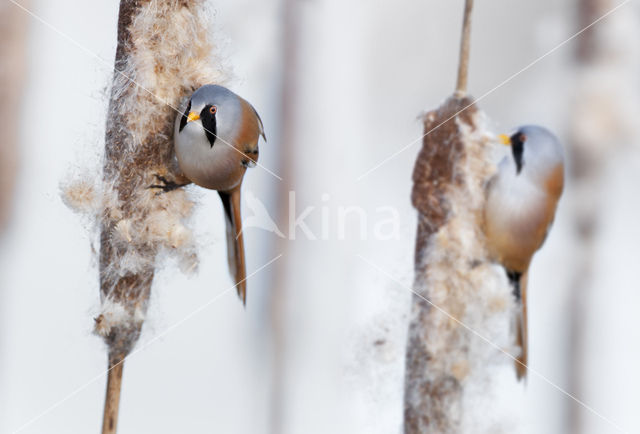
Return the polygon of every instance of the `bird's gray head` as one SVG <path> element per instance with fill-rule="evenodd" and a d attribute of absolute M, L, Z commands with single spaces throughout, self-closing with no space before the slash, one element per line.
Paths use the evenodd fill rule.
<path fill-rule="evenodd" d="M 179 134 L 185 129 L 198 128 L 203 131 L 211 147 L 219 140 L 231 146 L 232 141 L 241 125 L 242 117 L 242 111 L 241 98 L 230 90 L 218 85 L 204 85 L 195 91 L 183 111 L 179 116 L 180 122 L 178 129 Z"/>
<path fill-rule="evenodd" d="M 542 176 L 548 171 L 555 169 L 558 164 L 562 164 L 564 159 L 562 147 L 559 141 L 555 135 L 545 128 L 537 125 L 528 125 L 520 127 L 512 136 L 501 135 L 499 136 L 502 143 L 511 146 L 513 163 L 514 163 L 516 174 L 520 175 L 523 171 L 531 175 L 538 174 Z"/>

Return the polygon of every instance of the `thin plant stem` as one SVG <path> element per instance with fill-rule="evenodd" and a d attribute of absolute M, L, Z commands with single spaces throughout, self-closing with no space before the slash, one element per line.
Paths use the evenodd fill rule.
<path fill-rule="evenodd" d="M 473 5 L 473 0 L 465 0 L 465 7 L 463 20 L 462 33 L 460 47 L 458 71 L 455 96 L 460 98 L 466 96 L 467 92 L 468 72 L 469 67 L 470 47 L 471 20 Z"/>
<path fill-rule="evenodd" d="M 119 406 L 122 382 L 124 362 L 124 357 L 120 355 L 113 356 L 109 355 L 109 361 L 108 376 L 103 419 L 102 434 L 115 434 L 117 429 L 117 424 L 119 412 Z"/>

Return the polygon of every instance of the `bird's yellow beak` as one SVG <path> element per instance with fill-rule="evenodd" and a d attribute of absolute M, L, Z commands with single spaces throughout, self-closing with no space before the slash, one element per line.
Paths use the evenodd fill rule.
<path fill-rule="evenodd" d="M 509 146 L 511 145 L 511 138 L 508 136 L 504 134 L 497 135 L 499 140 L 502 144 Z"/>
<path fill-rule="evenodd" d="M 187 117 L 187 122 L 190 122 L 195 121 L 200 119 L 200 115 L 196 112 L 190 112 Z"/>

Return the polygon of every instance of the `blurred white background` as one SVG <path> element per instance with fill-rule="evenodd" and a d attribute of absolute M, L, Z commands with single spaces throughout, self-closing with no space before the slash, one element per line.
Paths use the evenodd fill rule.
<path fill-rule="evenodd" d="M 185 317 L 233 285 L 227 273 L 222 210 L 215 192 L 192 190 L 201 200 L 193 224 L 202 246 L 199 273 L 189 279 L 168 260 L 155 278 L 150 309 L 136 353 L 126 360 L 119 424 L 119 433 L 397 433 L 401 431 L 405 338 L 411 293 L 356 257 L 360 254 L 411 286 L 416 215 L 410 203 L 411 175 L 419 141 L 359 180 L 361 175 L 423 135 L 419 114 L 434 107 L 453 92 L 463 1 L 279 1 L 216 2 L 215 37 L 233 78 L 227 86 L 252 102 L 264 121 L 268 142 L 261 147 L 261 164 L 286 178 L 281 182 L 259 167 L 247 174 L 245 185 L 277 217 L 279 195 L 295 190 L 297 214 L 313 205 L 307 225 L 320 235 L 324 208 L 331 219 L 327 238 L 310 241 L 299 229 L 293 241 L 256 229 L 246 230 L 249 274 L 282 253 L 282 257 L 250 278 L 246 310 L 231 291 L 181 323 Z M 92 329 L 99 302 L 92 227 L 62 204 L 58 187 L 69 175 L 100 166 L 109 83 L 115 48 L 118 1 L 97 2 L 32 0 L 28 8 L 45 22 L 29 17 L 25 86 L 19 106 L 19 171 L 9 223 L 0 235 L 0 433 L 98 433 L 102 422 L 106 359 L 105 347 Z M 592 27 L 603 61 L 593 61 L 596 76 L 588 86 L 602 86 L 606 101 L 599 105 L 603 118 L 630 119 L 622 132 L 616 122 L 598 124 L 597 132 L 614 142 L 603 144 L 597 175 L 585 195 L 569 177 L 553 230 L 533 263 L 530 279 L 531 367 L 590 407 L 590 411 L 536 375 L 530 375 L 527 386 L 507 384 L 499 403 L 517 415 L 518 433 L 612 432 L 640 432 L 636 415 L 640 332 L 635 310 L 640 303 L 637 280 L 640 206 L 639 74 L 640 8 L 633 0 Z M 557 132 L 568 146 L 576 135 L 574 118 L 591 64 L 575 60 L 582 33 L 500 87 L 495 87 L 578 32 L 578 1 L 477 1 L 474 14 L 469 90 L 479 101 L 497 134 L 525 123 L 540 123 Z M 390 240 L 374 239 L 373 228 L 382 206 L 395 208 L 400 216 L 399 236 Z M 337 233 L 338 208 L 360 206 L 368 215 L 367 239 L 360 240 L 358 219 L 348 217 L 345 241 Z M 598 221 L 588 249 L 576 228 L 583 201 L 593 202 Z M 284 7 L 290 7 L 298 29 L 292 32 L 283 25 Z M 286 119 L 281 117 L 282 92 L 289 92 L 293 109 Z M 589 280 L 575 285 L 584 263 L 589 263 Z M 285 37 L 295 41 L 293 57 L 283 51 Z M 282 132 L 291 131 L 290 149 L 283 151 Z M 5 0 L 1 9 L 18 7 Z M 610 2 L 605 12 L 624 1 Z"/>

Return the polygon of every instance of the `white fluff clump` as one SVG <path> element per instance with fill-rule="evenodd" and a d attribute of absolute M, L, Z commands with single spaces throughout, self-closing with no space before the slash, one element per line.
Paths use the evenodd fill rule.
<path fill-rule="evenodd" d="M 209 38 L 211 9 L 203 0 L 150 0 L 141 4 L 129 3 L 131 21 L 123 21 L 123 9 L 119 21 L 118 51 L 108 114 L 104 163 L 102 173 L 78 176 L 62 186 L 63 201 L 74 210 L 90 217 L 100 231 L 100 275 L 102 310 L 96 321 L 96 331 L 106 339 L 112 350 L 126 354 L 137 339 L 145 316 L 150 289 L 160 253 L 165 252 L 177 258 L 181 271 L 191 272 L 197 268 L 196 246 L 189 222 L 195 202 L 184 188 L 166 192 L 148 187 L 159 182 L 158 175 L 177 183 L 185 183 L 173 156 L 173 123 L 178 113 L 175 109 L 196 89 L 204 84 L 225 82 L 226 77 L 216 65 L 220 63 L 214 55 L 214 45 Z"/>
<path fill-rule="evenodd" d="M 85 171 L 78 174 L 70 173 L 68 178 L 64 180 L 60 183 L 60 192 L 63 203 L 75 212 L 83 216 L 87 217 L 90 221 L 99 222 L 103 215 L 108 218 L 118 220 L 122 218 L 121 206 L 119 203 L 117 192 L 114 191 L 114 186 L 112 182 L 102 182 L 100 178 L 95 172 Z"/>
<path fill-rule="evenodd" d="M 120 326 L 124 323 L 135 322 L 141 323 L 142 321 L 134 315 L 134 317 L 128 313 L 126 306 L 112 300 L 107 299 L 102 303 L 101 312 L 95 319 L 95 332 L 99 335 L 105 337 L 111 333 L 113 327 Z"/>
<path fill-rule="evenodd" d="M 170 113 L 175 119 L 182 99 L 203 84 L 212 83 L 219 83 L 227 79 L 225 75 L 219 68 L 214 66 L 214 47 L 208 37 L 210 30 L 209 16 L 214 13 L 203 0 L 189 0 L 182 2 L 154 0 L 141 7 L 130 25 L 131 51 L 126 63 L 120 66 L 122 73 L 114 76 L 114 98 L 119 103 L 113 109 L 127 119 L 126 127 L 133 137 L 129 145 L 136 146 L 148 140 L 150 135 L 155 133 L 157 129 L 149 126 L 165 121 L 163 114 L 149 109 L 161 102 L 173 108 Z M 190 7 L 180 7 L 179 3 L 186 3 Z"/>

